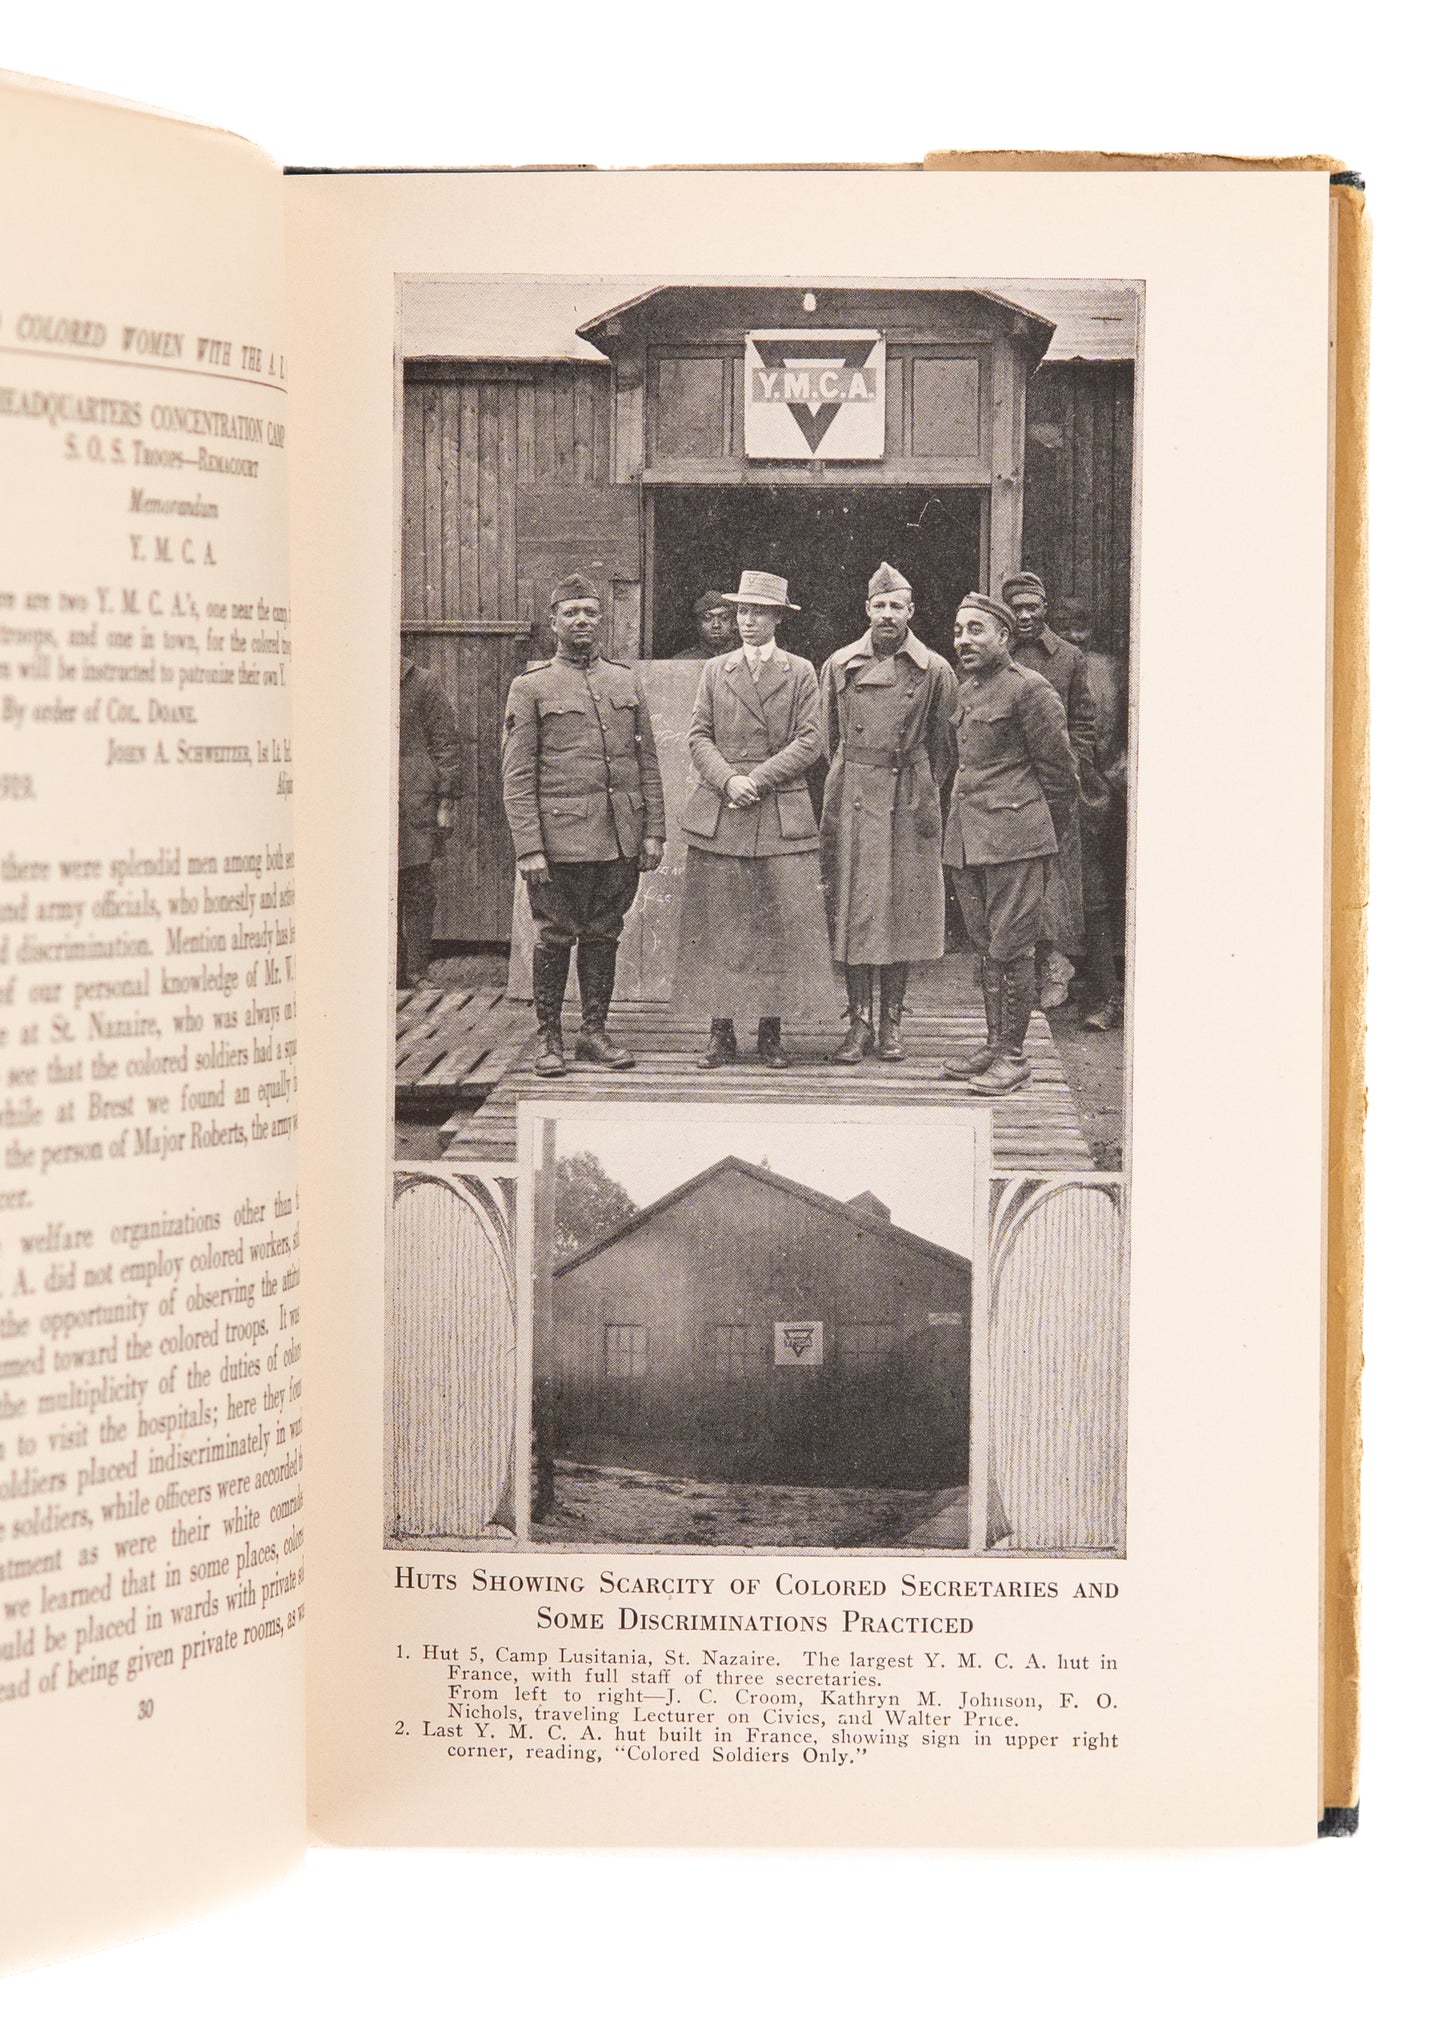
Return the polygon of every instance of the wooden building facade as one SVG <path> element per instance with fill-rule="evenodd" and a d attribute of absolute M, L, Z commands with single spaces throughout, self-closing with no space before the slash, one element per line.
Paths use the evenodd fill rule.
<path fill-rule="evenodd" d="M 558 1456 L 709 1481 L 929 1489 L 963 1486 L 968 1478 L 972 1268 L 968 1260 L 891 1224 L 885 1208 L 869 1194 L 847 1204 L 740 1159 L 728 1157 L 668 1194 L 554 1271 L 551 1340 L 536 1344 L 536 1374 L 548 1386 L 553 1449 Z"/>
<path fill-rule="evenodd" d="M 440 676 L 456 706 L 465 752 L 459 828 L 441 860 L 439 940 L 502 944 L 511 937 L 514 864 L 497 774 L 507 688 L 528 661 L 551 651 L 547 596 L 560 575 L 583 568 L 600 583 L 609 651 L 629 661 L 668 660 L 691 642 L 691 602 L 702 589 L 733 587 L 743 566 L 785 574 L 803 611 L 786 622 L 781 641 L 817 661 L 862 630 L 867 578 L 885 556 L 914 582 L 919 636 L 947 653 L 957 597 L 1024 565 L 1038 569 L 1054 593 L 1083 595 L 1097 612 L 1099 644 L 1123 654 L 1128 646 L 1133 413 L 1131 361 L 1046 360 L 1054 323 L 992 291 L 959 289 L 716 287 L 668 285 L 575 325 L 567 357 L 428 356 L 404 363 L 401 557 L 403 650 Z M 886 342 L 882 454 L 870 461 L 762 460 L 745 452 L 743 411 L 745 339 L 762 328 L 807 325 L 876 330 Z"/>

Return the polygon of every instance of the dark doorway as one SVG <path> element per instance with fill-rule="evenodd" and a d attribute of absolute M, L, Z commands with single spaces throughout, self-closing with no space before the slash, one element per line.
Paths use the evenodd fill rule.
<path fill-rule="evenodd" d="M 734 591 L 743 568 L 763 569 L 786 577 L 799 614 L 789 614 L 779 631 L 780 642 L 820 664 L 828 655 L 866 630 L 866 583 L 881 560 L 892 562 L 914 585 L 914 629 L 925 644 L 952 660 L 952 622 L 960 596 L 982 586 L 987 493 L 971 488 L 747 486 L 660 486 L 653 489 L 647 657 L 663 658 L 687 648 L 694 636 L 692 601 L 705 589 Z"/>

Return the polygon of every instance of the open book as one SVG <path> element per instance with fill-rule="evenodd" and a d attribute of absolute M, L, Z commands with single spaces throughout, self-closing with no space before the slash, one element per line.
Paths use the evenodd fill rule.
<path fill-rule="evenodd" d="M 1352 1566 L 1362 722 L 1357 500 L 1363 303 L 1360 196 L 1328 163 L 1130 168 L 940 158 L 919 171 L 289 176 L 237 139 L 17 81 L 0 87 L 0 162 L 27 199 L 3 224 L 0 974 L 0 1743 L 6 1957 L 27 1958 L 139 1928 L 275 1872 L 314 1833 L 351 1844 L 1159 1845 L 1301 1841 L 1354 1806 Z"/>

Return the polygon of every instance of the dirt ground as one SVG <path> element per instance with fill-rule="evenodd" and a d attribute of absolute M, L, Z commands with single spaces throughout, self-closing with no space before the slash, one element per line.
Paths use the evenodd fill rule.
<path fill-rule="evenodd" d="M 539 1542 L 801 1548 L 886 1546 L 902 1539 L 935 1509 L 943 1492 L 864 1489 L 829 1489 L 767 1485 L 708 1483 L 638 1471 L 558 1460 L 555 1469 L 555 1507 L 549 1518 L 531 1523 L 532 1538 Z"/>

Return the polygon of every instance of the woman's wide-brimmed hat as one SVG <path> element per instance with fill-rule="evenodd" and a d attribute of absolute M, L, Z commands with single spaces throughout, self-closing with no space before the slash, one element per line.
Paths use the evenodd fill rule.
<path fill-rule="evenodd" d="M 787 579 L 767 572 L 745 569 L 741 573 L 738 591 L 734 594 L 724 593 L 725 601 L 731 605 L 753 605 L 800 612 L 801 607 L 789 601 Z"/>

